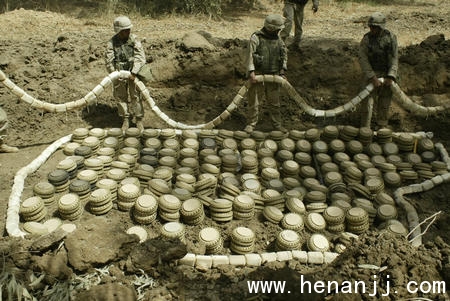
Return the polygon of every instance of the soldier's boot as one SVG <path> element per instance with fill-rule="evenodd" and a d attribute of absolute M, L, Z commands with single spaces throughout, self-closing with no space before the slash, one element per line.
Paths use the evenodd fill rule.
<path fill-rule="evenodd" d="M 20 150 L 17 147 L 13 147 L 6 144 L 7 143 L 4 143 L 0 144 L 0 153 L 12 153 L 17 152 Z"/>
<path fill-rule="evenodd" d="M 144 130 L 144 127 L 142 118 L 138 118 L 137 117 L 136 126 L 138 129 L 141 134 Z"/>
<path fill-rule="evenodd" d="M 249 134 L 253 132 L 257 124 L 258 120 L 258 114 L 257 109 L 254 109 L 248 118 L 248 123 L 244 130 L 245 132 L 249 133 Z"/>
<path fill-rule="evenodd" d="M 282 126 L 282 124 L 281 119 L 282 121 L 281 113 L 278 108 L 270 113 L 272 121 L 273 127 L 274 125 L 275 130 L 282 131 L 280 132 L 286 133 L 287 131 L 287 129 Z"/>
<path fill-rule="evenodd" d="M 288 130 L 284 127 L 282 125 L 279 125 L 275 126 L 275 129 L 284 133 L 288 132 Z"/>
<path fill-rule="evenodd" d="M 129 127 L 130 125 L 130 119 L 129 121 L 130 115 L 128 111 L 128 107 L 127 103 L 123 102 L 119 102 L 117 105 L 118 111 L 119 116 L 123 117 L 123 123 L 121 128 L 124 133 Z"/>
<path fill-rule="evenodd" d="M 250 125 L 247 125 L 244 130 L 246 132 L 249 134 L 253 132 L 254 130 L 254 126 Z"/>
<path fill-rule="evenodd" d="M 129 122 L 129 117 L 124 117 L 123 123 L 121 128 L 124 133 L 129 127 L 130 121 Z"/>
<path fill-rule="evenodd" d="M 386 120 L 381 120 L 383 121 L 378 120 L 376 126 L 375 124 L 374 130 L 378 131 L 379 130 L 383 128 L 391 129 L 392 131 L 392 128 L 389 124 L 388 126 L 388 121 Z"/>

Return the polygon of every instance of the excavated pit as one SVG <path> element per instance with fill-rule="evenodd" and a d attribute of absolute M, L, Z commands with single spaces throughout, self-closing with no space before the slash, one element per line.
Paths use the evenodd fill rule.
<path fill-rule="evenodd" d="M 30 253 L 35 238 L 22 240 L 5 237 L 2 246 L 7 259 L 7 266 L 15 265 L 24 270 L 47 271 L 46 283 L 54 283 L 54 279 L 67 279 L 72 272 L 88 271 L 112 264 L 106 277 L 92 291 L 78 294 L 79 300 L 87 300 L 89 293 L 106 296 L 112 291 L 133 300 L 132 293 L 115 283 L 121 282 L 134 289 L 134 274 L 139 274 L 139 268 L 158 281 L 159 287 L 147 292 L 146 298 L 213 300 L 240 300 L 251 297 L 275 300 L 303 300 L 296 284 L 303 273 L 312 281 L 351 280 L 373 281 L 373 274 L 393 279 L 392 286 L 402 298 L 411 296 L 404 291 L 406 281 L 449 280 L 448 248 L 448 183 L 428 191 L 407 196 L 422 220 L 439 211 L 443 212 L 423 237 L 425 244 L 416 250 L 404 239 L 381 235 L 375 228 L 365 234 L 330 265 L 322 266 L 303 264 L 296 260 L 269 263 L 260 268 L 223 266 L 201 271 L 185 266 L 176 266 L 172 263 L 185 252 L 201 253 L 202 249 L 195 244 L 200 226 L 191 227 L 187 234 L 187 250 L 177 242 L 170 246 L 159 240 L 159 225 L 149 228 L 150 241 L 140 248 L 134 236 L 117 235 L 117 240 L 104 240 L 100 245 L 109 252 L 86 263 L 82 254 L 72 251 L 81 248 L 81 240 L 87 253 L 103 237 L 125 232 L 133 223 L 126 213 L 114 210 L 99 219 L 86 212 L 77 222 L 80 231 L 65 237 L 65 247 L 53 255 L 61 236 L 51 239 L 35 256 Z M 209 42 L 200 46 L 189 38 L 152 38 L 150 34 L 144 43 L 156 80 L 148 89 L 163 112 L 173 119 L 190 124 L 196 124 L 211 120 L 225 109 L 245 81 L 243 63 L 246 40 L 242 38 L 221 38 L 212 33 L 199 32 Z M 69 29 L 46 36 L 29 36 L 4 39 L 0 45 L 0 66 L 12 81 L 37 98 L 54 103 L 62 103 L 80 98 L 92 89 L 105 75 L 103 60 L 103 45 L 110 33 L 109 27 L 98 24 L 83 25 L 78 19 L 72 26 L 84 29 L 77 32 Z M 8 143 L 21 147 L 19 154 L 0 155 L 2 167 L 1 197 L 6 205 L 15 172 L 38 155 L 48 144 L 78 128 L 115 128 L 122 124 L 109 92 L 105 93 L 97 104 L 80 112 L 47 113 L 36 110 L 20 102 L 4 88 L 0 87 L 1 98 L 10 120 Z M 332 39 L 315 37 L 305 40 L 303 52 L 290 54 L 288 81 L 316 109 L 329 109 L 345 103 L 360 91 L 360 73 L 356 58 L 357 44 L 355 39 Z M 450 42 L 441 35 L 433 35 L 412 46 L 400 47 L 400 86 L 408 96 L 425 106 L 436 106 L 449 101 Z M 433 142 L 449 143 L 446 114 L 417 118 L 394 103 L 391 121 L 394 131 L 418 132 L 423 131 L 434 133 Z M 284 125 L 291 130 L 305 131 L 311 128 L 323 129 L 326 125 L 359 125 L 357 112 L 351 112 L 332 119 L 314 118 L 302 113 L 294 101 L 283 95 Z M 292 294 L 249 294 L 246 280 L 286 280 Z M 44 180 L 65 156 L 60 149 L 37 171 L 27 178 L 23 196 L 31 197 L 33 184 Z M 51 17 L 66 25 L 69 20 L 56 13 L 23 11 L 9 12 L 5 20 L 28 20 L 31 26 Z M 273 251 L 275 234 L 282 228 L 260 220 L 256 232 L 265 234 L 258 244 L 258 250 Z M 245 103 L 218 130 L 242 130 L 245 124 Z M 167 128 L 149 109 L 145 119 L 145 128 Z M 162 254 L 167 251 L 164 260 L 152 261 L 142 260 L 148 252 Z M 388 268 L 380 273 L 357 266 L 363 263 Z M 334 294 L 333 300 L 352 300 L 356 295 Z M 257 130 L 270 132 L 271 125 L 260 121 Z M 131 263 L 128 255 L 136 247 L 133 258 L 137 261 Z M 417 15 L 415 21 L 427 19 L 422 15 Z M 437 294 L 424 296 L 440 300 Z M 444 24 L 445 19 L 437 19 L 437 24 Z M 318 295 L 316 300 L 323 300 L 325 295 Z M 263 112 L 261 120 L 266 119 L 267 112 Z M 216 225 L 206 218 L 208 225 Z M 367 295 L 361 294 L 361 298 L 367 300 Z M 404 211 L 398 214 L 404 219 Z M 224 252 L 228 251 L 226 241 Z"/>

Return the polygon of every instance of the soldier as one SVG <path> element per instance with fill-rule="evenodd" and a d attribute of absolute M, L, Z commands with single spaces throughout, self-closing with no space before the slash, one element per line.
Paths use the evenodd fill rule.
<path fill-rule="evenodd" d="M 368 24 L 370 31 L 366 33 L 360 43 L 359 54 L 359 62 L 364 74 L 366 85 L 368 81 L 373 84 L 375 88 L 372 94 L 375 99 L 366 98 L 361 104 L 361 126 L 370 127 L 371 117 L 371 107 L 373 102 L 376 109 L 377 124 L 377 128 L 388 126 L 389 110 L 392 98 L 392 93 L 391 86 L 392 82 L 397 80 L 398 64 L 398 48 L 396 36 L 385 28 L 386 18 L 381 12 L 375 12 L 369 17 Z M 377 78 L 384 78 L 383 83 Z"/>
<path fill-rule="evenodd" d="M 19 149 L 16 147 L 12 147 L 4 143 L 4 138 L 6 134 L 6 130 L 8 126 L 8 121 L 7 116 L 5 111 L 0 107 L 0 153 L 7 153 L 18 152 Z"/>
<path fill-rule="evenodd" d="M 125 16 L 118 16 L 113 23 L 115 34 L 109 41 L 107 45 L 106 56 L 106 66 L 109 73 L 118 70 L 126 70 L 131 72 L 131 76 L 127 79 L 118 80 L 114 83 L 113 92 L 115 99 L 119 102 L 118 107 L 119 114 L 123 119 L 122 131 L 124 131 L 129 128 L 130 122 L 130 118 L 135 118 L 137 128 L 142 132 L 144 128 L 143 123 L 144 112 L 142 100 L 134 82 L 136 75 L 140 69 L 146 62 L 145 53 L 141 43 L 134 34 L 130 34 L 132 26 L 130 19 Z"/>
<path fill-rule="evenodd" d="M 266 17 L 263 28 L 252 34 L 249 43 L 249 51 L 247 67 L 250 85 L 248 93 L 249 108 L 248 123 L 244 131 L 251 133 L 254 129 L 258 120 L 258 108 L 260 100 L 265 96 L 267 102 L 270 109 L 272 123 L 277 130 L 286 131 L 281 123 L 280 100 L 280 84 L 276 83 L 257 83 L 255 78 L 256 74 L 267 74 L 284 76 L 287 69 L 287 53 L 286 46 L 278 34 L 283 27 L 284 19 L 281 15 L 274 14 Z"/>
<path fill-rule="evenodd" d="M 282 39 L 286 43 L 291 31 L 293 20 L 295 25 L 294 34 L 294 41 L 291 45 L 295 48 L 299 48 L 303 32 L 302 25 L 304 17 L 304 9 L 308 1 L 309 0 L 284 0 L 283 16 L 287 19 L 285 19 L 284 28 L 280 34 Z M 315 14 L 318 11 L 319 5 L 319 0 L 313 0 L 313 4 L 312 9 Z"/>

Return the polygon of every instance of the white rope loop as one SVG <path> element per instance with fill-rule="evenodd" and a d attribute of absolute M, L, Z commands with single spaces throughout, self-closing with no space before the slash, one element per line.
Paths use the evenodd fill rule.
<path fill-rule="evenodd" d="M 95 87 L 82 98 L 77 100 L 61 104 L 56 104 L 42 101 L 35 98 L 27 93 L 6 77 L 6 76 L 0 69 L 0 82 L 22 101 L 37 109 L 44 110 L 50 112 L 65 112 L 80 109 L 89 105 L 95 104 L 98 98 L 105 90 L 109 86 L 118 79 L 127 79 L 132 74 L 128 71 L 114 71 L 107 76 Z M 307 114 L 314 117 L 333 117 L 354 110 L 361 101 L 369 96 L 374 88 L 372 84 L 368 84 L 358 95 L 346 103 L 333 109 L 326 110 L 316 109 L 310 106 L 304 98 L 300 96 L 293 86 L 282 77 L 274 75 L 257 75 L 256 79 L 258 83 L 269 82 L 280 84 L 283 90 L 287 92 L 288 96 L 293 99 L 302 111 Z M 147 88 L 137 77 L 135 81 L 138 89 L 153 111 L 157 116 L 171 127 L 181 129 L 211 129 L 216 127 L 227 119 L 234 110 L 238 108 L 248 91 L 248 81 L 242 86 L 228 107 L 220 114 L 213 119 L 204 124 L 190 125 L 175 121 L 159 109 Z M 396 99 L 401 106 L 415 115 L 424 116 L 433 115 L 448 110 L 443 106 L 426 107 L 413 102 L 400 88 L 394 81 L 391 88 Z"/>

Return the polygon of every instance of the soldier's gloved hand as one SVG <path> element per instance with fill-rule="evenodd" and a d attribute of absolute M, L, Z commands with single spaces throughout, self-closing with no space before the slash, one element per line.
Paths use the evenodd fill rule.
<path fill-rule="evenodd" d="M 319 8 L 318 5 L 314 4 L 313 4 L 312 8 L 314 14 L 315 13 L 317 12 Z"/>
<path fill-rule="evenodd" d="M 384 85 L 387 86 L 391 86 L 393 81 L 391 78 L 387 77 L 385 78 L 384 79 Z"/>
<path fill-rule="evenodd" d="M 375 76 L 371 78 L 371 82 L 375 88 L 377 88 L 381 86 L 382 84 L 380 80 Z"/>
<path fill-rule="evenodd" d="M 136 75 L 132 73 L 131 73 L 129 77 L 130 82 L 131 81 L 134 81 L 136 77 Z"/>
<path fill-rule="evenodd" d="M 249 79 L 250 83 L 255 84 L 253 83 L 257 83 L 256 76 L 254 71 L 252 71 L 251 73 L 250 71 Z"/>
<path fill-rule="evenodd" d="M 447 102 L 442 105 L 444 108 L 444 109 L 449 110 L 450 110 L 450 102 Z"/>

